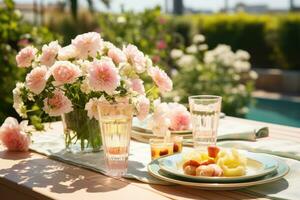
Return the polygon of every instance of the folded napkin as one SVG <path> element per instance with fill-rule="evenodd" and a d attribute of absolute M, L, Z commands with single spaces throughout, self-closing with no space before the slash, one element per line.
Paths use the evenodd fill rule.
<path fill-rule="evenodd" d="M 242 141 L 223 141 L 218 143 L 219 146 L 224 147 L 242 149 L 247 150 L 252 152 L 263 153 L 284 157 L 292 159 L 299 160 L 300 162 L 300 146 L 298 142 L 283 140 L 273 139 L 271 140 L 260 140 L 256 142 Z"/>
<path fill-rule="evenodd" d="M 245 124 L 241 124 L 238 122 L 224 119 L 220 119 L 218 131 L 218 140 L 248 140 L 253 141 L 257 138 L 267 137 L 269 133 L 268 127 L 264 126 L 254 125 Z"/>
<path fill-rule="evenodd" d="M 217 139 L 220 140 L 246 140 L 253 141 L 257 139 L 258 138 L 267 137 L 269 133 L 268 127 L 264 126 L 255 125 L 251 125 L 234 121 L 228 120 L 226 118 L 222 118 L 219 122 L 218 134 Z M 143 142 L 147 142 L 153 135 L 151 131 L 148 127 L 147 124 L 149 120 L 149 118 L 143 121 L 140 121 L 136 118 L 134 118 L 133 123 L 133 138 L 139 141 Z M 192 136 L 191 132 L 189 133 L 180 133 L 180 135 L 183 135 L 185 139 L 186 138 L 191 138 Z M 186 142 L 192 142 L 191 140 L 187 140 Z"/>

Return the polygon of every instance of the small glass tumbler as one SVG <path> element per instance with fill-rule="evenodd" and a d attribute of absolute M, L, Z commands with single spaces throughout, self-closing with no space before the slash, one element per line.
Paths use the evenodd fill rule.
<path fill-rule="evenodd" d="M 189 105 L 191 114 L 193 130 L 193 138 L 194 148 L 201 150 L 206 150 L 207 147 L 211 145 L 215 145 L 217 140 L 217 131 L 221 106 L 222 97 L 218 96 L 210 95 L 199 95 L 195 96 L 189 96 Z"/>
<path fill-rule="evenodd" d="M 159 158 L 159 157 L 173 154 L 173 142 L 171 141 L 165 141 L 165 139 L 161 138 L 154 138 L 149 140 L 151 151 L 151 159 L 153 160 Z"/>
<path fill-rule="evenodd" d="M 178 135 L 173 135 L 171 139 L 173 143 L 173 153 L 178 153 L 182 152 L 183 142 L 183 137 Z"/>
<path fill-rule="evenodd" d="M 105 155 L 105 161 L 108 175 L 114 177 L 121 177 L 126 174 L 128 166 L 128 160 L 131 128 L 132 126 L 133 109 L 132 105 L 127 103 L 114 103 L 116 104 L 102 103 L 102 102 L 98 104 L 99 121 L 100 125 L 104 151 Z"/>

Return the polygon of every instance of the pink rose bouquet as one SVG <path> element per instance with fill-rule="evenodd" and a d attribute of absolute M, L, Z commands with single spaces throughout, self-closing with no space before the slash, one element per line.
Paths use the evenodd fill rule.
<path fill-rule="evenodd" d="M 97 119 L 96 104 L 100 101 L 118 102 L 125 99 L 130 103 L 134 105 L 136 114 L 140 120 L 144 119 L 148 114 L 151 102 L 154 99 L 150 91 L 157 91 L 166 92 L 171 91 L 173 86 L 171 80 L 167 74 L 157 66 L 153 66 L 151 59 L 135 46 L 131 44 L 125 45 L 120 49 L 111 43 L 103 40 L 100 34 L 95 32 L 90 32 L 76 36 L 68 46 L 61 47 L 57 41 L 54 41 L 44 45 L 40 50 L 32 46 L 26 47 L 19 52 L 16 58 L 18 67 L 29 70 L 24 83 L 18 83 L 13 92 L 14 96 L 14 107 L 21 117 L 37 120 L 36 116 L 49 117 L 56 117 L 73 111 L 77 109 L 85 110 L 90 119 Z M 172 128 L 179 129 L 185 128 L 175 124 L 182 119 L 174 117 L 172 124 Z M 148 80 L 152 80 L 151 84 Z"/>

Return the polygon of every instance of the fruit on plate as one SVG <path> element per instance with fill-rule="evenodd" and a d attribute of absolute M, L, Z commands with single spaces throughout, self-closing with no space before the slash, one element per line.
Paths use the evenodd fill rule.
<path fill-rule="evenodd" d="M 224 176 L 228 177 L 245 175 L 246 173 L 247 158 L 243 156 L 235 149 L 228 150 L 226 149 L 221 149 L 216 146 L 210 146 L 207 148 L 207 152 L 198 152 L 194 151 L 190 153 L 183 156 L 182 168 L 184 173 L 188 175 L 199 176 L 218 176 L 216 177 Z"/>
<path fill-rule="evenodd" d="M 216 159 L 217 161 L 217 165 L 221 167 L 225 176 L 241 176 L 246 174 L 246 172 L 247 158 L 243 156 L 235 149 L 231 149 L 231 151 L 227 150 L 222 150 L 219 154 Z"/>
<path fill-rule="evenodd" d="M 191 151 L 193 152 L 190 152 L 186 154 L 183 155 L 183 161 L 184 163 L 190 160 L 192 160 L 196 161 L 200 163 L 208 160 L 211 157 L 209 157 L 207 152 Z"/>
<path fill-rule="evenodd" d="M 216 161 L 212 158 L 208 158 L 208 159 L 200 163 L 200 165 L 205 165 L 214 164 L 215 162 Z"/>
<path fill-rule="evenodd" d="M 200 163 L 198 161 L 192 160 L 188 160 L 190 161 L 185 162 L 182 167 L 183 167 L 184 170 L 187 166 L 192 166 L 198 168 L 196 167 L 200 166 Z"/>
<path fill-rule="evenodd" d="M 212 146 L 208 146 L 208 149 L 207 147 L 209 157 L 216 158 L 220 150 L 220 148 L 214 145 L 210 145 Z"/>
<path fill-rule="evenodd" d="M 197 167 L 196 172 L 196 176 L 217 176 L 219 177 L 223 175 L 223 171 L 218 165 L 214 164 L 211 164 L 207 165 L 199 165 L 201 166 Z"/>
<path fill-rule="evenodd" d="M 187 165 L 184 169 L 184 172 L 185 174 L 195 176 L 196 175 L 196 171 L 197 167 L 191 165 Z"/>

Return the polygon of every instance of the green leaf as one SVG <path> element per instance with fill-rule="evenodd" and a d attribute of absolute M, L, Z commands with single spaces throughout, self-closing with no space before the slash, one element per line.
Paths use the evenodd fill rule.
<path fill-rule="evenodd" d="M 6 5 L 7 9 L 11 9 L 10 10 L 14 9 L 15 4 L 14 4 L 13 0 L 4 0 L 4 4 Z"/>
<path fill-rule="evenodd" d="M 42 122 L 41 118 L 35 115 L 34 115 L 30 117 L 30 121 L 33 126 L 34 126 L 36 130 L 44 130 L 44 126 Z"/>

